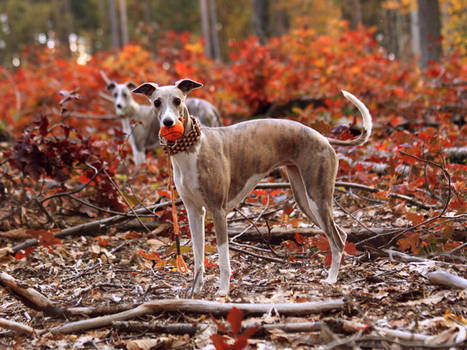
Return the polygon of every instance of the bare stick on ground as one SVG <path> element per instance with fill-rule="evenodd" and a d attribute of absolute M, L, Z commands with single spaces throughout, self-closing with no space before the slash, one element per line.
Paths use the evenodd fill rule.
<path fill-rule="evenodd" d="M 224 303 L 211 301 L 187 299 L 169 299 L 147 302 L 133 309 L 112 315 L 98 317 L 90 319 L 68 323 L 48 330 L 53 333 L 71 333 L 109 326 L 116 321 L 123 321 L 139 317 L 145 315 L 166 312 L 184 312 L 214 314 L 227 314 L 234 306 L 241 310 L 246 314 L 262 314 L 274 311 L 282 315 L 303 315 L 339 309 L 344 308 L 344 303 L 342 299 L 338 299 L 316 302 L 285 304 L 259 304 L 237 303 Z"/>
<path fill-rule="evenodd" d="M 467 289 L 467 279 L 460 277 L 442 270 L 438 270 L 427 274 L 427 276 L 431 283 L 437 284 L 453 288 L 463 289 Z"/>
<path fill-rule="evenodd" d="M 65 317 L 65 310 L 59 306 L 56 305 L 43 295 L 32 288 L 25 286 L 14 278 L 5 272 L 0 272 L 0 284 L 10 291 L 28 306 L 36 310 L 43 311 L 46 315 L 58 317 Z"/>
<path fill-rule="evenodd" d="M 31 335 L 34 333 L 34 329 L 31 327 L 27 325 L 18 322 L 12 321 L 2 318 L 0 318 L 0 328 L 3 328 L 8 329 L 18 334 L 24 334 Z"/>

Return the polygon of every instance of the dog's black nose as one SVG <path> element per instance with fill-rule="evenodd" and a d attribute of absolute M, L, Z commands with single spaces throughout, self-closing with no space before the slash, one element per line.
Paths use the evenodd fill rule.
<path fill-rule="evenodd" d="M 121 109 L 122 107 L 122 105 L 121 104 L 117 104 L 117 108 Z"/>
<path fill-rule="evenodd" d="M 163 125 L 166 127 L 170 127 L 174 125 L 174 121 L 170 119 L 164 119 L 163 121 Z"/>

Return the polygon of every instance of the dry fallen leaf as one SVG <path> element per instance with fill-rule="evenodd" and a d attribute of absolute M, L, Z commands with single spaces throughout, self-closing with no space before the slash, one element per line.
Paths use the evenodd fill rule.
<path fill-rule="evenodd" d="M 14 252 L 13 251 L 11 248 L 0 248 L 0 261 L 7 260 L 11 259 Z"/>
<path fill-rule="evenodd" d="M 166 348 L 170 345 L 169 342 L 170 342 L 168 337 L 161 337 L 157 339 L 150 338 L 146 338 L 133 340 L 128 340 L 126 343 L 127 350 L 153 350 L 162 348 Z"/>

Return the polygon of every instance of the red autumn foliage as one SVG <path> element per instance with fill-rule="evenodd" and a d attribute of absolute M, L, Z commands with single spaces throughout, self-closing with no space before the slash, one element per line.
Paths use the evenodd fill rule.
<path fill-rule="evenodd" d="M 234 339 L 233 345 L 228 342 L 229 338 L 225 336 L 219 334 L 215 334 L 210 337 L 216 349 L 217 350 L 240 350 L 245 349 L 248 345 L 248 340 L 257 330 L 260 326 L 255 326 L 247 328 L 244 332 L 240 334 L 242 323 L 243 316 L 243 312 L 237 308 L 233 307 L 227 316 L 227 320 L 230 326 L 230 330 L 227 329 L 223 324 L 218 321 L 211 315 L 212 320 L 214 321 L 218 329 L 230 337 Z"/>
<path fill-rule="evenodd" d="M 216 62 L 204 57 L 202 43 L 187 34 L 168 33 L 159 40 L 157 57 L 136 44 L 129 45 L 117 53 L 98 53 L 85 65 L 79 65 L 72 59 L 63 59 L 56 51 L 31 48 L 25 52 L 20 69 L 11 72 L 0 66 L 0 113 L 2 126 L 18 141 L 13 150 L 2 151 L 1 155 L 13 168 L 36 179 L 45 178 L 60 182 L 61 189 L 90 181 L 95 175 L 95 168 L 100 171 L 82 194 L 98 206 L 120 210 L 124 209 L 113 182 L 119 162 L 127 157 L 129 148 L 120 149 L 122 141 L 116 140 L 116 122 L 73 117 L 68 111 L 96 115 L 112 113 L 113 109 L 110 103 L 98 95 L 106 86 L 98 71 L 103 70 L 113 79 L 120 81 L 172 83 L 184 76 L 204 82 L 205 87 L 195 92 L 197 96 L 206 98 L 218 106 L 227 124 L 283 107 L 284 115 L 314 127 L 325 134 L 343 138 L 352 137 L 357 113 L 340 93 L 341 89 L 348 90 L 363 100 L 373 114 L 375 126 L 374 134 L 367 146 L 353 149 L 336 148 L 340 155 L 339 179 L 373 185 L 381 191 L 377 196 L 386 199 L 391 192 L 407 195 L 436 208 L 429 215 L 439 214 L 449 186 L 440 169 L 407 156 L 403 152 L 441 165 L 449 172 L 452 192 L 447 211 L 460 216 L 467 211 L 465 186 L 467 167 L 464 160 L 455 164 L 446 152 L 447 148 L 464 146 L 467 130 L 465 122 L 465 102 L 466 86 L 461 79 L 467 75 L 467 63 L 455 52 L 424 71 L 418 69 L 414 62 L 402 62 L 393 59 L 378 45 L 371 30 L 363 29 L 351 31 L 343 24 L 329 35 L 318 35 L 311 30 L 295 30 L 279 38 L 273 38 L 263 46 L 255 37 L 231 44 L 230 62 Z M 165 177 L 166 160 L 159 158 L 147 166 L 162 182 Z M 414 208 L 404 208 L 401 213 L 413 224 L 420 223 L 421 217 L 412 215 Z M 387 165 L 383 173 L 375 173 L 364 162 L 375 162 Z M 249 199 L 266 205 L 268 196 L 265 191 L 259 191 Z M 60 96 L 59 90 L 73 91 L 79 88 L 79 100 L 72 95 Z M 64 112 L 56 109 L 63 97 L 71 99 Z M 449 232 L 449 220 L 438 223 L 442 232 Z M 401 242 L 404 247 L 422 247 L 421 241 L 408 246 Z M 439 244 L 449 244 L 450 236 L 445 236 Z M 412 235 L 407 238 L 423 240 L 423 235 Z M 401 166 L 405 166 L 406 173 L 400 173 Z M 160 189 L 159 196 L 168 195 Z"/>

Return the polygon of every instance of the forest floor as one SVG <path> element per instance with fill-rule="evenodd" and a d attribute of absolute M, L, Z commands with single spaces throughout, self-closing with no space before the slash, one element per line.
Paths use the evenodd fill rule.
<path fill-rule="evenodd" d="M 344 256 L 337 284 L 329 285 L 318 282 L 327 275 L 324 254 L 299 241 L 308 234 L 280 242 L 259 234 L 236 238 L 231 253 L 232 274 L 230 295 L 226 298 L 216 297 L 216 284 L 219 275 L 214 234 L 208 217 L 206 248 L 207 264 L 204 287 L 195 299 L 221 302 L 259 304 L 300 303 L 339 300 L 344 303 L 334 309 L 306 314 L 280 313 L 273 307 L 264 314 L 244 314 L 242 326 L 254 325 L 304 324 L 312 327 L 300 332 L 277 328 L 261 329 L 248 340 L 251 348 L 264 349 L 355 348 L 424 348 L 424 344 L 442 348 L 453 342 L 465 341 L 467 298 L 465 291 L 435 284 L 426 276 L 431 272 L 441 269 L 467 279 L 464 250 L 458 258 L 433 256 L 417 259 L 410 255 L 401 256 L 379 249 L 357 245 L 357 254 Z M 192 273 L 181 274 L 174 267 L 174 246 L 169 237 L 170 225 L 154 223 L 151 232 L 143 232 L 136 222 L 115 225 L 99 236 L 85 234 L 66 237 L 52 247 L 39 246 L 23 259 L 10 258 L 1 262 L 2 272 L 14 277 L 21 285 L 38 291 L 54 305 L 64 308 L 83 308 L 86 312 L 69 314 L 64 319 L 30 307 L 16 298 L 10 290 L 1 289 L 0 317 L 32 327 L 36 333 L 20 336 L 8 330 L 0 331 L 0 348 L 48 349 L 55 348 L 111 349 L 115 348 L 132 349 L 214 349 L 212 335 L 217 333 L 217 328 L 208 311 L 162 311 L 149 313 L 112 325 L 64 334 L 52 332 L 53 328 L 75 321 L 90 319 L 96 315 L 111 314 L 130 309 L 147 302 L 169 299 L 191 299 Z M 336 199 L 344 207 L 350 209 L 359 222 L 336 207 L 335 220 L 348 232 L 358 231 L 362 224 L 374 228 L 404 227 L 408 222 L 389 214 L 386 204 L 362 205 L 362 200 L 348 194 L 337 193 Z M 258 219 L 256 225 L 260 231 L 267 229 L 263 221 L 280 222 L 284 217 L 284 208 L 294 204 L 290 191 L 286 189 L 277 201 L 271 201 L 267 208 L 257 204 L 245 202 L 240 209 L 243 214 L 233 212 L 229 218 L 229 230 L 237 232 L 251 225 L 243 216 Z M 281 224 L 279 229 L 289 232 L 300 229 L 305 233 L 310 227 L 299 210 L 293 208 L 288 217 L 288 224 Z M 15 237 L 0 237 L 0 247 L 12 246 L 27 237 L 22 229 L 17 229 Z M 192 268 L 191 242 L 185 237 L 182 242 L 185 261 Z M 72 216 L 65 219 L 76 224 L 86 221 L 83 217 Z M 140 324 L 160 326 L 152 330 L 138 328 Z M 157 252 L 157 257 L 148 258 L 147 251 Z M 387 329 L 402 331 L 398 337 Z M 216 319 L 224 323 L 225 317 L 217 314 Z M 358 242 L 350 233 L 349 241 Z"/>

